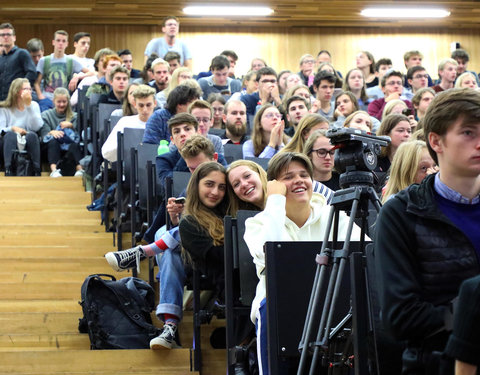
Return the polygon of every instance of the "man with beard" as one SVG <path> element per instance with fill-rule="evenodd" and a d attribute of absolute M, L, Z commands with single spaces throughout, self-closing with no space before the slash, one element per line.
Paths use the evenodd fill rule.
<path fill-rule="evenodd" d="M 232 100 L 227 102 L 224 109 L 223 120 L 226 125 L 225 133 L 220 136 L 223 144 L 242 144 L 249 138 L 246 134 L 246 123 L 247 119 L 246 114 L 246 106 L 242 101 L 238 100 Z"/>

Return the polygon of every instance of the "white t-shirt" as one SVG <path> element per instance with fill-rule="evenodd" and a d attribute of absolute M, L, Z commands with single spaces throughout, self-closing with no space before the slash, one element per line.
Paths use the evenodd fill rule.
<path fill-rule="evenodd" d="M 102 156 L 107 160 L 111 162 L 117 162 L 117 133 L 119 132 L 123 133 L 125 128 L 145 129 L 146 123 L 140 120 L 138 114 L 136 115 L 122 117 L 114 127 L 109 135 L 107 139 L 102 147 Z"/>

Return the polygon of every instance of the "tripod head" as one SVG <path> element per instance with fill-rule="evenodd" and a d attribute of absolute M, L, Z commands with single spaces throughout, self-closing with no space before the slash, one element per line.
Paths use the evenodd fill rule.
<path fill-rule="evenodd" d="M 389 144 L 391 140 L 389 136 L 376 136 L 360 130 L 351 128 L 342 128 L 338 129 L 332 129 L 327 132 L 326 136 L 330 138 L 330 142 L 338 150 L 335 156 L 335 165 L 340 174 L 340 187 L 345 188 L 353 186 L 362 186 L 360 187 L 374 186 L 374 181 L 373 170 L 376 168 L 381 149 Z"/>

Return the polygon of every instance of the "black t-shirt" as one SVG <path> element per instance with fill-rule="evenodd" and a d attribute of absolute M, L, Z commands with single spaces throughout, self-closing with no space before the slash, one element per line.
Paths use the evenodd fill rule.
<path fill-rule="evenodd" d="M 329 188 L 334 191 L 340 190 L 339 178 L 339 174 L 335 172 L 332 172 L 332 177 L 327 181 L 319 181 Z"/>

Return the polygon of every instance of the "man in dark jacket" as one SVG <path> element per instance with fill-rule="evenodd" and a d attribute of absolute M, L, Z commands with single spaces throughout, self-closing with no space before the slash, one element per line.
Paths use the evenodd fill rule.
<path fill-rule="evenodd" d="M 29 80 L 32 87 L 37 76 L 35 66 L 28 51 L 24 49 L 18 48 L 15 44 L 16 39 L 15 30 L 10 23 L 2 23 L 0 26 L 0 44 L 3 48 L 3 52 L 0 55 L 0 101 L 5 100 L 7 97 L 10 85 L 13 80 L 17 78 L 26 78 Z"/>
<path fill-rule="evenodd" d="M 480 93 L 470 89 L 452 89 L 435 97 L 424 120 L 424 130 L 430 155 L 439 166 L 440 172 L 429 176 L 419 185 L 413 185 L 399 193 L 384 205 L 377 220 L 375 240 L 375 254 L 382 319 L 386 329 L 398 340 L 404 340 L 408 343 L 403 355 L 403 374 L 453 374 L 453 361 L 441 355 L 452 327 L 452 316 L 454 304 L 461 282 L 470 277 L 480 274 L 480 116 Z"/>

